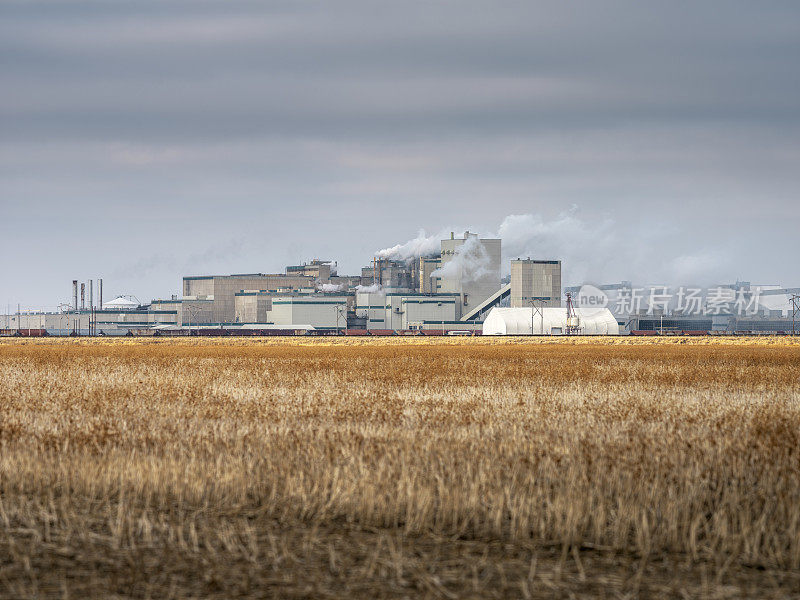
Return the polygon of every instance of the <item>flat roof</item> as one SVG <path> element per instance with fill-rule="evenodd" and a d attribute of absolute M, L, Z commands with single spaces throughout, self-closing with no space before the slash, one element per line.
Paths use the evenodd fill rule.
<path fill-rule="evenodd" d="M 459 292 L 447 292 L 432 294 L 434 293 L 414 292 L 389 292 L 383 293 L 375 291 L 367 292 L 369 291 L 362 291 L 356 290 L 356 293 L 364 293 L 388 296 L 397 296 L 420 297 L 425 297 L 434 298 L 443 296 L 450 297 L 460 296 Z"/>
<path fill-rule="evenodd" d="M 519 262 L 539 264 L 560 264 L 561 260 L 549 260 L 529 259 L 515 258 L 510 262 Z"/>
<path fill-rule="evenodd" d="M 287 273 L 234 273 L 236 274 L 214 275 L 192 276 L 184 276 L 182 280 L 205 280 L 219 278 L 253 277 L 287 277 Z"/>
<path fill-rule="evenodd" d="M 203 298 L 202 299 L 196 298 L 189 298 L 183 299 L 156 299 L 152 300 L 150 304 L 177 304 L 187 302 L 213 302 L 213 299 Z"/>

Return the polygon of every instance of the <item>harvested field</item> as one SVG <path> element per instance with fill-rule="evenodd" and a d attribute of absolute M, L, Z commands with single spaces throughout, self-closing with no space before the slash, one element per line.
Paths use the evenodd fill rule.
<path fill-rule="evenodd" d="M 350 597 L 355 598 L 646 597 L 769 598 L 800 597 L 800 342 L 789 338 L 532 339 L 518 338 L 6 340 L 0 348 L 0 598 Z"/>

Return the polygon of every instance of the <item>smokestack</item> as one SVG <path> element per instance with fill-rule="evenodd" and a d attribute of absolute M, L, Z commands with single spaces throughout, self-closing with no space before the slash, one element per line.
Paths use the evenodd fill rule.
<path fill-rule="evenodd" d="M 103 280 L 101 277 L 99 280 L 99 309 L 102 310 L 103 306 Z"/>
<path fill-rule="evenodd" d="M 80 306 L 81 310 L 85 310 L 85 283 L 81 283 L 80 286 L 80 301 L 81 299 Z"/>
<path fill-rule="evenodd" d="M 94 306 L 93 301 L 93 280 L 89 280 L 89 307 L 91 310 Z"/>
<path fill-rule="evenodd" d="M 73 280 L 73 309 L 76 310 L 78 309 L 78 282 L 77 280 Z"/>
<path fill-rule="evenodd" d="M 454 232 L 451 232 L 451 238 L 449 239 L 454 240 Z"/>

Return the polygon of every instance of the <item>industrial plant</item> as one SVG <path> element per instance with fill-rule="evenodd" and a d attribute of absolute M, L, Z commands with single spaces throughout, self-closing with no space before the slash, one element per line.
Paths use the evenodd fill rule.
<path fill-rule="evenodd" d="M 713 293 L 696 294 L 653 287 L 637 288 L 630 283 L 562 288 L 562 263 L 556 258 L 513 258 L 503 279 L 502 239 L 486 239 L 468 231 L 442 240 L 438 251 L 410 258 L 383 251 L 356 275 L 340 275 L 335 261 L 316 259 L 304 264 L 286 266 L 285 272 L 183 276 L 180 294 L 143 303 L 131 295 L 104 300 L 102 279 L 86 282 L 72 281 L 71 302 L 52 312 L 16 311 L 0 316 L 1 334 L 22 336 L 297 335 L 559 335 L 794 333 L 800 326 L 800 289 L 771 286 L 765 290 L 745 282 L 721 286 Z M 788 307 L 776 308 L 767 298 L 780 299 Z"/>

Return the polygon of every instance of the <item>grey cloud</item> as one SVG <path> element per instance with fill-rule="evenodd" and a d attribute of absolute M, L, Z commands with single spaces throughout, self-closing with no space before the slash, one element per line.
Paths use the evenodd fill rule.
<path fill-rule="evenodd" d="M 7 299 L 45 303 L 74 278 L 114 273 L 121 288 L 142 297 L 176 293 L 183 269 L 278 270 L 283 264 L 319 255 L 340 260 L 341 271 L 355 271 L 375 250 L 455 222 L 492 232 L 507 214 L 536 214 L 549 224 L 574 203 L 584 223 L 615 223 L 602 237 L 602 259 L 582 260 L 600 241 L 592 228 L 557 230 L 573 276 L 643 278 L 657 263 L 666 277 L 679 278 L 703 271 L 726 277 L 789 281 L 796 271 L 787 257 L 800 220 L 797 201 L 800 118 L 800 8 L 795 1 L 623 2 L 336 2 L 222 2 L 200 0 L 8 2 L 0 8 L 0 250 L 7 257 L 22 243 L 28 251 L 4 267 L 5 280 L 16 281 Z M 238 240 L 229 252 L 216 251 L 230 239 Z"/>

